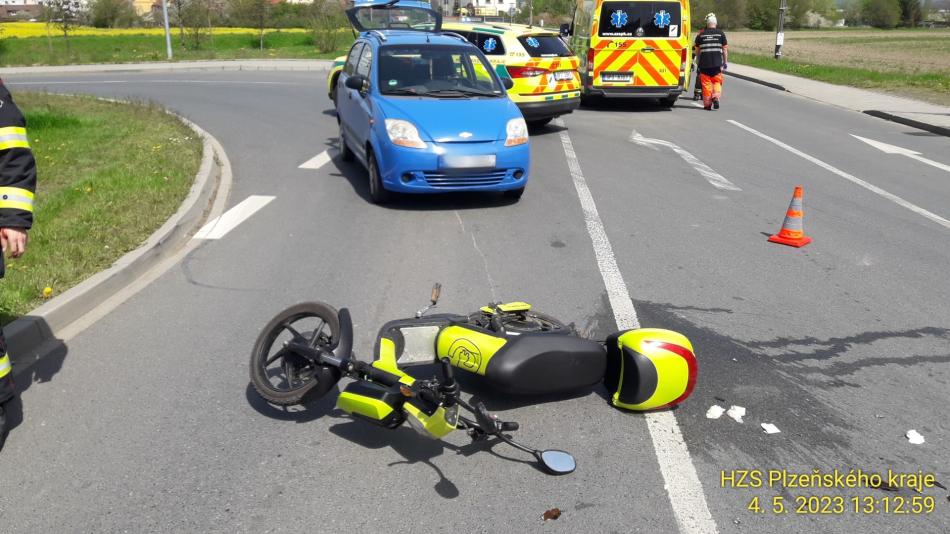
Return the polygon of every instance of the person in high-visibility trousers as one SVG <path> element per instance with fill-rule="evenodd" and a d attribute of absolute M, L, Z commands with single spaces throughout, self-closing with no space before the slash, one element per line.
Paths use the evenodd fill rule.
<path fill-rule="evenodd" d="M 693 100 L 698 101 L 702 99 L 702 92 L 700 80 L 700 74 L 698 68 L 699 55 L 694 53 L 693 66 Z M 697 36 L 702 33 L 703 29 L 700 29 Z"/>
<path fill-rule="evenodd" d="M 720 109 L 721 89 L 723 81 L 723 73 L 727 68 L 728 51 L 726 35 L 718 27 L 715 13 L 709 13 L 706 17 L 706 28 L 696 35 L 694 46 L 694 53 L 699 57 L 698 65 L 704 108 L 708 110 L 713 109 Z"/>
<path fill-rule="evenodd" d="M 26 250 L 29 230 L 33 222 L 33 205 L 36 181 L 36 171 L 35 162 L 27 136 L 25 119 L 15 104 L 9 92 L 0 79 L 0 243 L 3 252 L 0 256 L 0 277 L 4 275 L 3 253 L 12 258 L 19 258 Z M 0 449 L 6 437 L 6 405 L 15 395 L 11 360 L 7 352 L 6 342 L 0 327 Z"/>

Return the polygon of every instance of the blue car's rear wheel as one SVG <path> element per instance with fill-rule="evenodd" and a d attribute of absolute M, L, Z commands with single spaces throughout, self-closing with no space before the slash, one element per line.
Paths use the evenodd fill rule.
<path fill-rule="evenodd" d="M 388 202 L 390 198 L 390 193 L 383 186 L 382 181 L 373 151 L 370 149 L 367 156 L 370 196 L 373 203 L 378 204 L 382 204 Z"/>

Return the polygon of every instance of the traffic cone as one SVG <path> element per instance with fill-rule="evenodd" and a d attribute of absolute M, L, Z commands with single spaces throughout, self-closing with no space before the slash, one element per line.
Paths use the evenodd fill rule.
<path fill-rule="evenodd" d="M 801 247 L 809 243 L 813 240 L 804 234 L 803 227 L 803 206 L 802 202 L 803 194 L 803 186 L 796 186 L 793 196 L 786 214 L 785 220 L 779 233 L 768 237 L 770 242 L 778 243 L 796 247 Z"/>

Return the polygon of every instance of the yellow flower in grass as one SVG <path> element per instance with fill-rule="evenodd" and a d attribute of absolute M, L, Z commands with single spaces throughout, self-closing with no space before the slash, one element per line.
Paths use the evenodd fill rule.
<path fill-rule="evenodd" d="M 44 299 L 48 299 L 52 296 L 53 290 L 51 287 L 48 286 L 43 289 L 43 291 L 42 295 Z"/>

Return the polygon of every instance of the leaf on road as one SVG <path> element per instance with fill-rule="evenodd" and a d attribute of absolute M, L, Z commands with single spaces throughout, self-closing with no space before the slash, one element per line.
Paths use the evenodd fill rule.
<path fill-rule="evenodd" d="M 557 520 L 561 515 L 561 510 L 558 508 L 553 508 L 544 512 L 541 516 L 541 520 L 544 521 L 553 520 Z"/>

